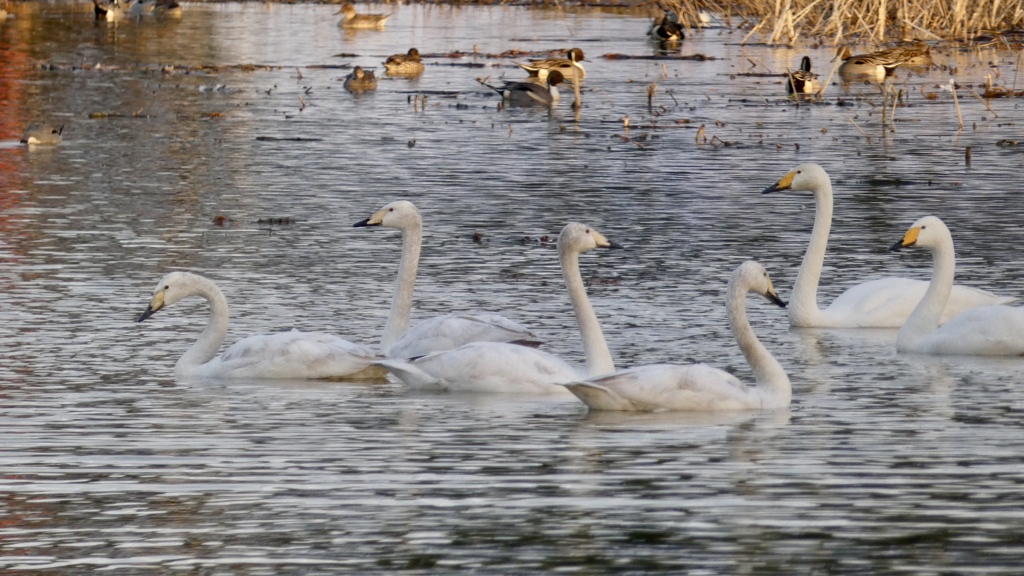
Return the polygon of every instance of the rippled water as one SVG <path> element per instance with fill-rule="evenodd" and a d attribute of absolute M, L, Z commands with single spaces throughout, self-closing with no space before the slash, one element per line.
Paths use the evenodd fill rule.
<path fill-rule="evenodd" d="M 728 273 L 745 258 L 762 260 L 786 298 L 810 231 L 813 207 L 809 197 L 758 194 L 801 161 L 818 161 L 834 176 L 837 208 L 822 290 L 823 301 L 857 279 L 895 273 L 927 277 L 926 254 L 885 252 L 913 220 L 930 212 L 945 218 L 957 240 L 960 282 L 1021 296 L 1021 150 L 994 143 L 1021 137 L 1019 102 L 995 99 L 989 110 L 965 90 L 959 92 L 966 128 L 958 133 L 947 68 L 898 79 L 908 95 L 892 132 L 883 133 L 875 88 L 831 89 L 829 105 L 795 105 L 783 99 L 780 73 L 807 52 L 826 73 L 830 49 L 739 46 L 744 33 L 713 29 L 694 34 L 681 50 L 713 60 L 606 59 L 603 54 L 653 55 L 642 15 L 498 7 L 397 6 L 385 32 L 342 32 L 330 5 L 188 5 L 182 22 L 93 23 L 88 5 L 21 4 L 0 28 L 0 374 L 3 489 L 0 568 L 75 574 L 90 570 L 260 574 L 469 570 L 505 574 L 555 569 L 579 573 L 1017 573 L 1024 550 L 1023 361 L 896 356 L 891 331 L 790 331 L 782 312 L 754 298 L 747 303 L 757 332 L 792 375 L 795 402 L 787 413 L 719 416 L 588 414 L 580 403 L 407 393 L 403 387 L 292 382 L 175 383 L 172 365 L 205 321 L 206 306 L 188 301 L 142 324 L 133 323 L 158 278 L 173 268 L 211 275 L 226 291 L 233 311 L 231 338 L 289 327 L 328 330 L 371 344 L 380 336 L 399 254 L 397 232 L 350 228 L 392 198 L 412 199 L 425 215 L 427 236 L 417 289 L 417 313 L 488 308 L 535 326 L 556 353 L 583 360 L 550 238 L 570 219 L 592 224 L 629 249 L 582 257 L 589 290 L 618 364 L 700 360 L 750 376 L 726 326 L 722 294 Z M 486 56 L 511 49 L 542 50 L 581 46 L 591 60 L 578 123 L 566 101 L 554 111 L 502 110 L 476 77 L 518 77 L 510 60 Z M 431 57 L 420 80 L 382 79 L 377 92 L 354 98 L 340 87 L 348 65 L 372 66 L 412 45 Z M 978 86 L 989 72 L 1009 88 L 1017 72 L 1012 52 L 945 49 L 938 56 L 961 82 Z M 35 119 L 66 124 L 63 146 L 28 150 L 15 144 L 24 126 Z M 729 145 L 696 146 L 697 126 Z M 648 85 L 658 83 L 649 109 Z"/>

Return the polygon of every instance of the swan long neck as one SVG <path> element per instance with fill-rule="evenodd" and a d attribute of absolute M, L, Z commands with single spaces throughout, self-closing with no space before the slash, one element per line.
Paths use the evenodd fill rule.
<path fill-rule="evenodd" d="M 833 210 L 832 184 L 826 179 L 813 190 L 816 205 L 815 218 L 810 241 L 795 282 L 789 307 L 789 316 L 793 325 L 805 325 L 821 315 L 817 300 L 817 292 L 824 260 L 831 225 Z"/>
<path fill-rule="evenodd" d="M 570 247 L 559 245 L 560 258 L 563 274 L 583 341 L 586 360 L 586 371 L 588 376 L 593 376 L 611 373 L 615 371 L 614 362 L 596 315 L 587 295 L 579 267 L 579 253 Z"/>
<path fill-rule="evenodd" d="M 932 250 L 934 268 L 931 281 L 923 297 L 905 322 L 897 336 L 897 350 L 913 349 L 930 334 L 938 328 L 944 310 L 951 294 L 955 273 L 955 252 L 952 239 L 950 238 Z"/>
<path fill-rule="evenodd" d="M 388 318 L 381 338 L 380 347 L 384 353 L 409 330 L 416 277 L 422 242 L 422 222 L 418 219 L 411 225 L 402 229 L 403 244 L 402 254 Z"/>
<path fill-rule="evenodd" d="M 193 344 L 181 357 L 176 364 L 175 373 L 180 377 L 189 376 L 215 357 L 227 334 L 229 319 L 229 308 L 226 298 L 221 290 L 212 282 L 204 278 L 198 278 L 193 288 L 188 294 L 202 297 L 209 303 L 211 312 L 209 320 L 204 330 Z"/>
<path fill-rule="evenodd" d="M 729 323 L 738 344 L 754 374 L 759 390 L 762 395 L 762 407 L 767 408 L 788 405 L 792 394 L 790 381 L 783 367 L 760 342 L 753 330 L 746 315 L 745 300 L 749 290 L 737 283 L 730 283 L 727 298 L 727 311 Z"/>

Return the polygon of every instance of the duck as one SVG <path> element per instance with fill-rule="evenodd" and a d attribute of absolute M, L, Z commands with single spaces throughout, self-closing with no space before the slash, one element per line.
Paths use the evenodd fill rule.
<path fill-rule="evenodd" d="M 424 70 L 424 65 L 421 61 L 419 51 L 415 48 L 410 48 L 406 54 L 398 54 L 389 56 L 383 64 L 388 75 L 411 76 L 421 74 Z"/>
<path fill-rule="evenodd" d="M 831 180 L 827 172 L 819 164 L 805 163 L 796 167 L 776 183 L 764 189 L 763 194 L 790 191 L 804 191 L 813 193 L 816 207 L 811 239 L 798 272 L 788 310 L 790 326 L 797 327 L 842 328 L 900 328 L 924 295 L 929 285 L 925 281 L 906 278 L 882 278 L 861 283 L 849 288 L 841 294 L 825 309 L 818 308 L 817 293 L 832 219 L 833 199 Z M 942 315 L 944 321 L 972 307 L 1012 302 L 1014 298 L 1001 297 L 987 291 L 965 286 L 955 286 Z"/>
<path fill-rule="evenodd" d="M 195 378 L 228 379 L 315 379 L 338 380 L 383 380 L 385 372 L 372 363 L 381 358 L 369 348 L 327 333 L 291 331 L 250 336 L 238 341 L 218 356 L 217 352 L 228 333 L 229 309 L 226 297 L 213 281 L 204 276 L 182 271 L 174 271 L 164 276 L 157 285 L 147 308 L 136 320 L 141 323 L 158 312 L 184 298 L 198 295 L 210 304 L 210 317 L 206 327 L 197 340 L 179 359 L 175 366 L 175 376 L 178 380 Z"/>
<path fill-rule="evenodd" d="M 380 29 L 384 28 L 386 21 L 391 17 L 392 13 L 384 14 L 358 14 L 354 5 L 346 2 L 338 13 L 343 15 L 343 18 L 339 24 L 341 27 L 355 29 Z"/>
<path fill-rule="evenodd" d="M 1002 305 L 980 306 L 963 311 L 940 325 L 942 314 L 953 287 L 955 268 L 955 251 L 951 233 L 943 221 L 935 216 L 926 216 L 914 222 L 901 239 L 894 243 L 890 249 L 896 251 L 911 247 L 928 249 L 933 255 L 933 272 L 927 291 L 897 335 L 896 348 L 898 352 L 943 355 L 1024 356 L 1024 308 Z"/>
<path fill-rule="evenodd" d="M 560 101 L 560 94 L 557 86 L 563 82 L 564 78 L 559 70 L 552 70 L 546 77 L 546 84 L 541 84 L 531 81 L 506 81 L 503 86 L 493 86 L 482 81 L 481 83 L 501 95 L 505 103 L 514 106 L 554 106 Z"/>
<path fill-rule="evenodd" d="M 932 64 L 930 48 L 925 42 L 916 42 L 912 44 L 877 51 L 866 54 L 852 55 L 849 46 L 843 46 L 838 49 L 837 56 L 842 62 L 838 70 L 839 76 L 846 82 L 865 80 L 878 83 L 884 82 L 886 78 L 892 76 L 897 68 L 902 65 L 919 66 Z"/>
<path fill-rule="evenodd" d="M 116 22 L 122 20 L 124 16 L 124 9 L 120 4 L 119 0 L 114 0 L 100 4 L 99 0 L 93 0 L 94 6 L 94 15 L 96 20 L 105 20 L 108 22 Z"/>
<path fill-rule="evenodd" d="M 182 9 L 180 5 L 173 0 L 127 0 L 125 12 L 131 16 L 140 18 L 150 16 L 166 18 L 180 18 L 182 15 Z"/>
<path fill-rule="evenodd" d="M 353 227 L 383 227 L 400 230 L 402 237 L 402 252 L 389 315 L 380 342 L 380 350 L 386 357 L 410 360 L 435 352 L 452 349 L 474 341 L 506 342 L 537 348 L 543 341 L 531 330 L 501 315 L 489 313 L 452 313 L 421 321 L 410 328 L 412 304 L 423 234 L 422 216 L 414 204 L 406 200 L 399 200 L 387 204 L 368 218 L 355 223 Z"/>
<path fill-rule="evenodd" d="M 355 66 L 350 74 L 346 78 L 342 86 L 350 92 L 359 93 L 377 89 L 377 80 L 372 70 L 365 70 L 359 66 Z"/>
<path fill-rule="evenodd" d="M 532 59 L 525 63 L 515 63 L 520 67 L 527 71 L 531 77 L 536 77 L 541 82 L 545 81 L 550 73 L 554 71 L 560 72 L 564 81 L 574 83 L 574 73 L 582 81 L 586 76 L 586 71 L 580 62 L 587 61 L 581 48 L 571 48 L 567 53 L 567 58 Z"/>
<path fill-rule="evenodd" d="M 62 133 L 64 125 L 57 126 L 32 124 L 28 126 L 20 141 L 21 143 L 31 145 L 56 145 L 62 143 Z"/>
<path fill-rule="evenodd" d="M 738 344 L 754 374 L 755 384 L 750 386 L 729 373 L 705 364 L 657 364 L 640 366 L 563 385 L 592 410 L 717 412 L 752 410 L 777 410 L 790 406 L 792 393 L 791 383 L 785 370 L 757 338 L 746 316 L 745 299 L 751 291 L 761 295 L 782 308 L 787 304 L 779 298 L 764 267 L 756 261 L 746 261 L 734 270 L 727 285 L 726 307 L 729 324 Z"/>
<path fill-rule="evenodd" d="M 818 75 L 811 72 L 811 61 L 809 56 L 802 56 L 801 63 L 799 70 L 787 72 L 786 92 L 790 96 L 813 95 L 818 93 L 821 88 L 821 84 L 818 80 Z"/>
<path fill-rule="evenodd" d="M 586 363 L 585 373 L 556 356 L 539 349 L 502 342 L 473 342 L 448 351 L 436 352 L 411 361 L 388 359 L 377 362 L 412 389 L 573 398 L 572 394 L 562 385 L 585 377 L 614 372 L 615 365 L 595 312 L 588 299 L 579 267 L 579 255 L 598 248 L 621 248 L 592 227 L 578 222 L 569 222 L 560 232 L 557 245 L 563 274 L 583 341 Z"/>
<path fill-rule="evenodd" d="M 683 27 L 678 21 L 678 17 L 676 13 L 671 11 L 665 11 L 663 15 L 657 18 L 652 22 L 647 34 L 650 38 L 659 42 L 670 43 L 684 40 L 685 36 Z"/>

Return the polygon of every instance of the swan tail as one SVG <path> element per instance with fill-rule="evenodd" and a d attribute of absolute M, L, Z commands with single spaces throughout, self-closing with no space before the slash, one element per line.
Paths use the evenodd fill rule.
<path fill-rule="evenodd" d="M 587 382 L 572 382 L 563 385 L 588 406 L 591 410 L 606 410 L 633 411 L 642 410 L 634 402 L 603 386 Z"/>
<path fill-rule="evenodd" d="M 411 363 L 405 361 L 393 359 L 375 361 L 374 365 L 382 367 L 412 388 L 421 388 L 437 386 L 441 384 L 441 380 L 427 373 Z"/>

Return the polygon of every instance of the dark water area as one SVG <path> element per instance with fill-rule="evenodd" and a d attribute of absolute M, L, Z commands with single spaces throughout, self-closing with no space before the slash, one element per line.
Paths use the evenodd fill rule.
<path fill-rule="evenodd" d="M 808 53 L 824 76 L 831 65 L 829 46 L 782 48 L 740 44 L 744 34 L 712 26 L 668 53 L 644 38 L 649 22 L 643 15 L 498 6 L 364 6 L 360 11 L 395 11 L 383 31 L 343 31 L 331 5 L 187 4 L 181 21 L 94 22 L 89 4 L 18 3 L 0 29 L 0 486 L 0 568 L 13 573 L 315 574 L 320 573 L 592 573 L 1017 574 L 1024 549 L 1024 360 L 896 355 L 892 330 L 790 330 L 784 312 L 756 298 L 746 303 L 755 331 L 788 372 L 795 388 L 791 410 L 770 414 L 590 414 L 580 402 L 408 392 L 403 385 L 264 381 L 176 382 L 172 368 L 207 319 L 208 307 L 194 298 L 138 325 L 156 282 L 171 269 L 197 271 L 217 281 L 232 306 L 229 340 L 289 328 L 327 331 L 373 346 L 381 336 L 400 253 L 398 232 L 351 227 L 391 200 L 412 199 L 422 212 L 426 229 L 413 318 L 476 308 L 503 313 L 537 330 L 548 350 L 582 364 L 582 348 L 551 241 L 568 220 L 590 224 L 627 249 L 584 255 L 580 264 L 617 365 L 700 361 L 752 378 L 727 326 L 723 294 L 729 273 L 746 258 L 762 261 L 787 300 L 813 223 L 811 195 L 759 194 L 801 162 L 818 162 L 833 176 L 836 212 L 818 300 L 824 305 L 852 283 L 888 275 L 928 278 L 932 260 L 923 252 L 888 253 L 910 224 L 927 213 L 943 217 L 957 242 L 957 282 L 1024 297 L 1021 148 L 996 142 L 1022 140 L 1020 99 L 976 100 L 986 81 L 1019 90 L 1015 52 L 941 46 L 933 69 L 898 72 L 893 84 L 906 94 L 889 129 L 882 126 L 880 91 L 871 85 L 830 86 L 823 105 L 786 101 L 781 74 Z M 568 89 L 555 109 L 499 109 L 497 95 L 479 83 L 521 77 L 506 50 L 542 53 L 581 46 L 589 59 L 578 119 Z M 416 79 L 384 77 L 381 61 L 414 45 L 425 57 L 426 71 Z M 61 146 L 29 148 L 16 142 L 32 121 L 65 125 Z M 341 82 L 355 64 L 380 75 L 377 91 L 353 96 Z M 955 76 L 965 127 L 960 131 L 948 81 Z M 700 126 L 715 144 L 696 143 Z"/>

